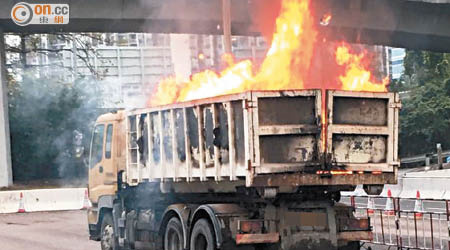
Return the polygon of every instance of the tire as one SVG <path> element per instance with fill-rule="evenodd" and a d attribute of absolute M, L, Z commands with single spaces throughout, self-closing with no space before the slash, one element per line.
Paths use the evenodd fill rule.
<path fill-rule="evenodd" d="M 215 250 L 216 248 L 216 244 L 214 231 L 211 224 L 209 223 L 207 219 L 199 219 L 195 224 L 192 231 L 190 242 L 190 249 L 193 250 Z"/>
<path fill-rule="evenodd" d="M 183 250 L 184 248 L 184 239 L 182 225 L 179 219 L 175 217 L 174 217 L 169 220 L 169 221 L 166 227 L 164 235 L 164 250 Z"/>
<path fill-rule="evenodd" d="M 100 237 L 101 249 L 104 250 L 119 250 L 119 247 L 117 238 L 116 238 L 113 226 L 113 221 L 111 213 L 105 213 L 102 220 Z"/>

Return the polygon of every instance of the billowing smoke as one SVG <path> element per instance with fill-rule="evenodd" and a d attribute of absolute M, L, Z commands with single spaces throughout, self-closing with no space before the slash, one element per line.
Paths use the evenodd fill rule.
<path fill-rule="evenodd" d="M 26 39 L 25 50 L 16 50 L 14 42 L 10 43 L 8 49 L 8 61 L 9 73 L 8 82 L 12 161 L 14 180 L 24 181 L 42 179 L 62 179 L 64 185 L 69 180 L 77 179 L 81 183 L 85 182 L 90 135 L 93 124 L 98 114 L 105 112 L 102 108 L 103 98 L 99 83 L 95 76 L 74 75 L 73 68 L 68 68 L 60 61 L 64 60 L 63 52 L 68 52 L 63 48 L 55 48 L 43 47 L 39 35 L 33 35 Z M 40 49 L 48 50 L 46 54 L 35 53 Z M 38 40 L 39 42 L 32 44 L 33 40 Z"/>

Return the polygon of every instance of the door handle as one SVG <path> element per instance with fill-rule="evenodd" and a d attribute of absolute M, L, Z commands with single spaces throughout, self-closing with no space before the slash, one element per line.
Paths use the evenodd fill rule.
<path fill-rule="evenodd" d="M 101 166 L 99 166 L 99 173 L 103 173 L 103 167 Z"/>

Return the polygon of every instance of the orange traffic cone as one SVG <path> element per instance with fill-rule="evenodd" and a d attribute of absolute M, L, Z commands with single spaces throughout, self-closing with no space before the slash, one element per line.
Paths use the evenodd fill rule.
<path fill-rule="evenodd" d="M 86 188 L 83 202 L 83 206 L 82 209 L 87 209 L 91 207 L 91 203 L 88 196 L 88 191 Z"/>
<path fill-rule="evenodd" d="M 423 203 L 420 197 L 420 191 L 418 190 L 417 189 L 416 198 L 414 209 L 415 214 L 416 218 L 422 218 L 423 216 L 423 211 L 424 211 L 423 207 Z"/>
<path fill-rule="evenodd" d="M 390 189 L 388 189 L 387 196 L 388 196 L 387 198 L 385 210 L 385 214 L 389 216 L 391 216 L 395 214 L 394 210 L 394 206 L 393 201 L 392 194 Z"/>
<path fill-rule="evenodd" d="M 25 210 L 23 198 L 23 194 L 21 191 L 20 196 L 19 204 L 18 213 L 23 213 L 27 212 Z"/>
<path fill-rule="evenodd" d="M 374 214 L 374 211 L 375 207 L 374 200 L 372 196 L 369 196 L 368 199 L 367 211 L 367 215 L 370 216 Z"/>

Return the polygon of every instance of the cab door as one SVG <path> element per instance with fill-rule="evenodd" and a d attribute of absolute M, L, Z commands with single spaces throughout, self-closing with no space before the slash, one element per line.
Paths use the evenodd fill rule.
<path fill-rule="evenodd" d="M 97 203 L 100 196 L 107 195 L 113 195 L 116 190 L 115 181 L 116 181 L 113 161 L 114 161 L 112 152 L 113 148 L 113 137 L 114 123 L 102 123 L 95 126 L 91 144 L 89 168 L 89 191 L 90 198 L 93 203 Z"/>

